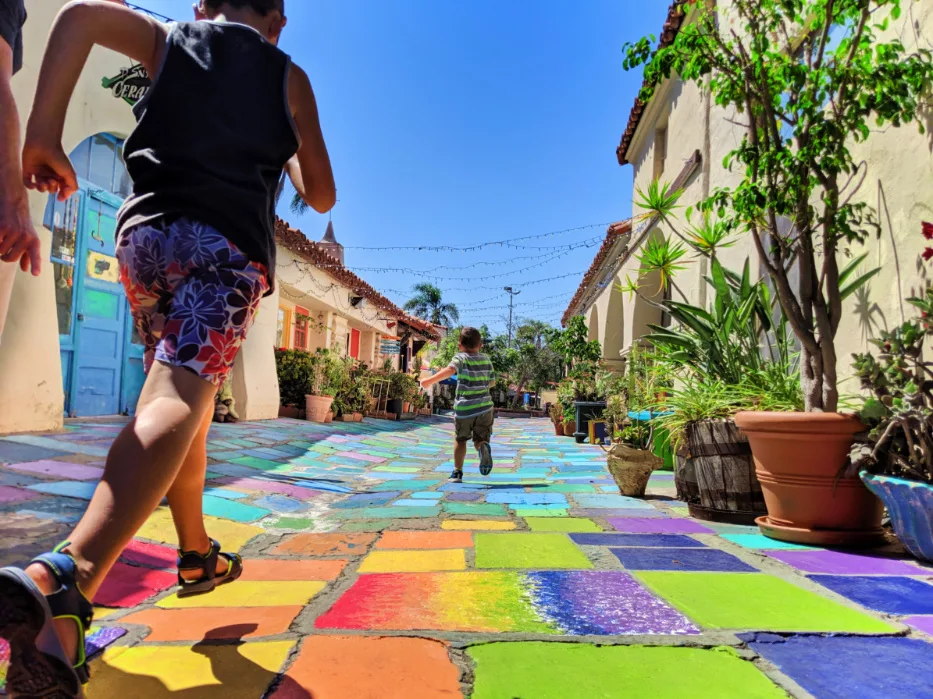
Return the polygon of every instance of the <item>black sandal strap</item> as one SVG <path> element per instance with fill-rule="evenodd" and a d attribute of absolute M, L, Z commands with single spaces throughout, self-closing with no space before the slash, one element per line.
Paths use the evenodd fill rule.
<path fill-rule="evenodd" d="M 209 553 L 203 554 L 196 551 L 183 551 L 179 550 L 177 562 L 178 574 L 178 583 L 181 587 L 214 579 L 216 575 L 217 559 L 220 552 L 220 544 L 211 538 Z M 203 572 L 200 578 L 193 580 L 186 579 L 181 575 L 182 571 L 191 571 L 198 570 Z"/>

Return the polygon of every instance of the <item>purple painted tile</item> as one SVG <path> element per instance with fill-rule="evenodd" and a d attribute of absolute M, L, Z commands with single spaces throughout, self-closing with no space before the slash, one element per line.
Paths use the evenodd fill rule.
<path fill-rule="evenodd" d="M 608 522 L 616 531 L 631 533 L 662 533 L 685 534 L 715 534 L 713 530 L 689 519 L 683 518 L 656 518 L 631 517 L 627 518 L 609 518 Z"/>
<path fill-rule="evenodd" d="M 40 497 L 37 493 L 10 486 L 0 486 L 0 503 L 14 503 L 28 501 Z"/>
<path fill-rule="evenodd" d="M 378 463 L 382 463 L 387 461 L 387 459 L 357 452 L 349 451 L 345 452 L 338 452 L 335 456 L 343 457 L 365 462 Z"/>
<path fill-rule="evenodd" d="M 628 547 L 666 547 L 689 548 L 705 548 L 704 544 L 685 535 L 671 534 L 636 534 L 614 533 L 579 533 L 569 535 L 575 543 L 582 545 Z"/>
<path fill-rule="evenodd" d="M 610 550 L 628 570 L 656 571 L 741 572 L 757 573 L 759 571 L 736 557 L 722 550 L 705 548 L 701 549 L 691 548 L 612 548 Z"/>
<path fill-rule="evenodd" d="M 827 550 L 800 551 L 796 550 L 766 550 L 767 555 L 782 561 L 798 569 L 809 573 L 828 574 L 855 574 L 920 575 L 926 572 L 909 562 L 882 556 Z"/>
<path fill-rule="evenodd" d="M 125 629 L 117 627 L 103 627 L 92 632 L 85 640 L 86 650 L 86 656 L 89 658 L 102 651 L 108 646 L 123 636 L 128 632 Z"/>
<path fill-rule="evenodd" d="M 9 468 L 19 471 L 26 472 L 72 480 L 99 480 L 104 469 L 88 465 L 49 460 L 31 462 L 7 465 Z"/>
<path fill-rule="evenodd" d="M 483 493 L 479 492 L 450 492 L 446 494 L 446 499 L 450 501 L 473 502 L 479 500 L 483 497 Z"/>
<path fill-rule="evenodd" d="M 931 636 L 933 636 L 933 615 L 928 615 L 926 616 L 913 616 L 902 619 L 902 622 Z"/>
<path fill-rule="evenodd" d="M 249 490 L 255 490 L 268 493 L 274 493 L 291 496 L 302 500 L 306 500 L 321 495 L 321 491 L 318 491 L 289 484 L 258 479 L 233 477 L 226 477 L 217 480 L 216 482 Z"/>
<path fill-rule="evenodd" d="M 551 622 L 563 633 L 573 635 L 657 634 L 698 634 L 699 630 L 689 619 L 644 588 L 628 573 L 613 571 L 537 571 L 526 574 L 530 596 L 536 611 L 545 619 Z"/>
<path fill-rule="evenodd" d="M 639 509 L 593 508 L 578 508 L 574 507 L 572 510 L 574 516 L 589 517 L 614 518 L 625 518 L 629 517 L 644 518 L 669 518 L 669 514 L 660 510 Z"/>

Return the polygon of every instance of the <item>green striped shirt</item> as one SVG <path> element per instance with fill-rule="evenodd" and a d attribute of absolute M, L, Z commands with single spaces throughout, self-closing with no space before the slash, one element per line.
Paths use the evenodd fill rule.
<path fill-rule="evenodd" d="M 494 378 L 492 364 L 486 355 L 461 352 L 455 355 L 450 364 L 456 371 L 458 379 L 454 408 L 456 417 L 465 418 L 477 416 L 492 410 L 494 406 L 489 391 L 490 384 Z"/>

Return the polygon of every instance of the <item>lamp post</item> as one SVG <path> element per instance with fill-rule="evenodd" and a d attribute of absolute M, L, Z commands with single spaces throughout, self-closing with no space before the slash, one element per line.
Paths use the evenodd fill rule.
<path fill-rule="evenodd" d="M 511 347 L 513 324 L 513 306 L 514 296 L 520 294 L 522 291 L 514 291 L 512 286 L 508 286 L 503 288 L 510 296 L 508 330 L 508 346 L 509 350 Z"/>

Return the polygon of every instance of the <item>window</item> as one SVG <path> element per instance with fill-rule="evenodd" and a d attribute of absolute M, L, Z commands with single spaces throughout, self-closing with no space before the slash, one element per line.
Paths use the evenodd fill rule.
<path fill-rule="evenodd" d="M 348 338 L 348 356 L 355 359 L 359 359 L 361 334 L 359 330 L 351 328 L 349 337 Z"/>
<path fill-rule="evenodd" d="M 281 348 L 288 348 L 290 345 L 289 339 L 291 322 L 291 313 L 289 309 L 282 307 L 278 307 L 276 338 L 276 347 Z"/>
<path fill-rule="evenodd" d="M 72 330 L 74 265 L 76 250 L 78 225 L 81 197 L 73 196 L 63 203 L 50 196 L 43 225 L 52 231 L 51 253 L 50 257 L 52 262 L 59 333 L 64 336 L 70 335 Z"/>
<path fill-rule="evenodd" d="M 667 138 L 668 130 L 666 125 L 655 130 L 654 151 L 654 164 L 653 179 L 657 180 L 661 178 L 664 172 L 667 152 Z"/>
<path fill-rule="evenodd" d="M 309 311 L 304 308 L 296 306 L 295 310 L 294 327 L 294 347 L 298 349 L 308 349 L 309 320 Z"/>

